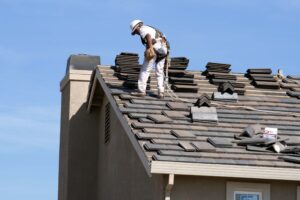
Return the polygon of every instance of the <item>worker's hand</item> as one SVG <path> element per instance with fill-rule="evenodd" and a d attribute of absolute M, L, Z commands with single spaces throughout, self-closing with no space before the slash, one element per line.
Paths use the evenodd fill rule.
<path fill-rule="evenodd" d="M 153 47 L 151 48 L 147 48 L 145 52 L 145 57 L 148 61 L 152 59 L 156 56 L 156 54 Z"/>

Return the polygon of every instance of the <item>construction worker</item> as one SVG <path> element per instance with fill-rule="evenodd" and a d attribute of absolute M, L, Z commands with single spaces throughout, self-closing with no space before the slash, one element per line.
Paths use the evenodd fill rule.
<path fill-rule="evenodd" d="M 144 25 L 141 20 L 133 20 L 130 24 L 131 34 L 134 35 L 136 34 L 140 36 L 143 44 L 146 48 L 144 57 L 144 61 L 142 67 L 140 71 L 138 82 L 138 92 L 133 92 L 130 94 L 137 96 L 145 96 L 146 94 L 147 81 L 150 73 L 154 66 L 156 74 L 157 79 L 158 95 L 159 98 L 163 98 L 164 94 L 164 69 L 165 59 L 169 52 L 169 45 L 167 41 L 165 36 L 157 29 L 150 26 Z"/>

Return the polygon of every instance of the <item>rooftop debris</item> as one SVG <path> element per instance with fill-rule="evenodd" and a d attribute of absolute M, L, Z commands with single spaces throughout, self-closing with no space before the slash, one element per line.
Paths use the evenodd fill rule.
<path fill-rule="evenodd" d="M 243 133 L 241 134 L 244 135 L 248 137 L 253 137 L 258 134 L 262 134 L 263 132 L 262 133 L 263 129 L 263 126 L 259 124 L 251 124 L 253 125 L 249 125 L 245 128 Z"/>
<path fill-rule="evenodd" d="M 243 138 L 243 137 L 240 138 L 236 137 L 235 143 L 239 145 L 246 146 L 246 150 L 250 151 L 263 152 L 274 152 L 283 154 L 286 153 L 292 154 L 296 155 L 300 153 L 300 146 L 289 146 L 288 143 L 289 139 L 288 137 L 284 138 L 280 138 L 277 134 L 278 131 L 277 128 L 271 128 L 267 127 L 263 128 L 263 126 L 259 124 L 253 124 L 255 125 L 250 125 L 245 128 L 243 134 L 242 132 L 241 136 L 247 136 L 247 138 Z M 288 159 L 283 159 L 287 161 L 293 161 Z M 296 145 L 298 144 L 297 142 Z"/>

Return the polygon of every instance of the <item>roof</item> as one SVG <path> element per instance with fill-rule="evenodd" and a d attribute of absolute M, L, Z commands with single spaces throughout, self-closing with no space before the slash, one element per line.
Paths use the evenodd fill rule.
<path fill-rule="evenodd" d="M 124 79 L 124 72 L 121 72 L 119 67 L 113 66 L 98 66 L 95 70 L 91 82 L 88 100 L 89 104 L 88 109 L 98 102 L 100 98 L 93 98 L 100 92 L 105 94 L 113 107 L 131 141 L 149 174 L 155 173 L 232 177 L 290 180 L 300 180 L 300 164 L 292 162 L 287 162 L 279 157 L 283 155 L 270 150 L 260 151 L 249 151 L 246 147 L 232 143 L 243 133 L 245 128 L 252 124 L 259 124 L 265 127 L 278 128 L 278 133 L 282 140 L 288 138 L 287 143 L 294 146 L 300 145 L 300 99 L 287 95 L 287 91 L 296 91 L 300 86 L 297 82 L 298 77 L 290 76 L 283 81 L 275 78 L 276 81 L 268 82 L 269 76 L 263 76 L 259 70 L 258 76 L 249 77 L 254 71 L 248 71 L 248 77 L 243 73 L 230 73 L 228 65 L 223 65 L 227 75 L 220 72 L 209 71 L 209 63 L 205 71 L 189 71 L 181 66 L 180 70 L 184 70 L 184 76 L 173 75 L 172 91 L 163 100 L 155 97 L 157 81 L 152 71 L 150 78 L 148 95 L 144 97 L 136 97 L 129 94 L 136 85 L 129 77 L 130 71 L 126 74 L 128 79 Z M 238 95 L 238 101 L 217 101 L 210 99 L 212 105 L 216 108 L 217 122 L 200 121 L 194 120 L 189 110 L 203 94 L 210 97 L 221 88 L 215 82 L 222 79 L 233 80 L 232 85 L 236 87 Z M 299 158 L 297 153 L 292 155 L 287 154 L 293 158 Z M 172 67 L 170 76 L 177 73 Z M 180 80 L 176 86 L 176 78 Z M 179 92 L 175 92 L 179 86 Z M 223 86 L 227 89 L 232 87 Z"/>

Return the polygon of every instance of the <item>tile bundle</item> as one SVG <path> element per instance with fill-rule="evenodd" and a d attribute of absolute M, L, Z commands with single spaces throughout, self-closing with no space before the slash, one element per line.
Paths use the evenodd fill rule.
<path fill-rule="evenodd" d="M 131 89 L 136 89 L 141 65 L 139 65 L 139 58 L 138 54 L 134 53 L 123 52 L 116 56 L 115 61 L 117 76 L 119 79 L 124 80 L 124 86 Z M 149 89 L 150 77 L 148 80 L 148 84 L 147 89 Z"/>
<path fill-rule="evenodd" d="M 287 78 L 283 79 L 281 83 L 280 84 L 281 88 L 290 89 L 287 92 L 287 94 L 288 96 L 300 99 L 300 77 L 296 76 L 294 76 L 288 75 Z"/>
<path fill-rule="evenodd" d="M 230 66 L 232 65 L 228 64 L 218 63 L 208 62 L 206 66 L 206 70 L 203 74 L 209 79 L 212 84 L 219 85 L 225 83 L 232 83 L 230 84 L 234 87 L 236 92 L 241 95 L 244 95 L 245 91 L 245 84 L 237 81 L 237 77 L 229 72 L 231 72 Z"/>
<path fill-rule="evenodd" d="M 169 83 L 171 84 L 171 88 L 176 92 L 184 92 L 197 93 L 198 91 L 198 87 L 194 80 L 194 75 L 186 71 L 187 68 L 190 60 L 184 57 L 172 57 L 171 60 L 170 66 L 168 71 Z"/>
<path fill-rule="evenodd" d="M 278 83 L 276 78 L 272 75 L 272 70 L 269 68 L 251 68 L 247 70 L 247 75 L 250 80 L 252 80 L 252 84 L 256 87 L 258 88 L 269 89 L 279 89 L 280 87 L 279 83 Z"/>

